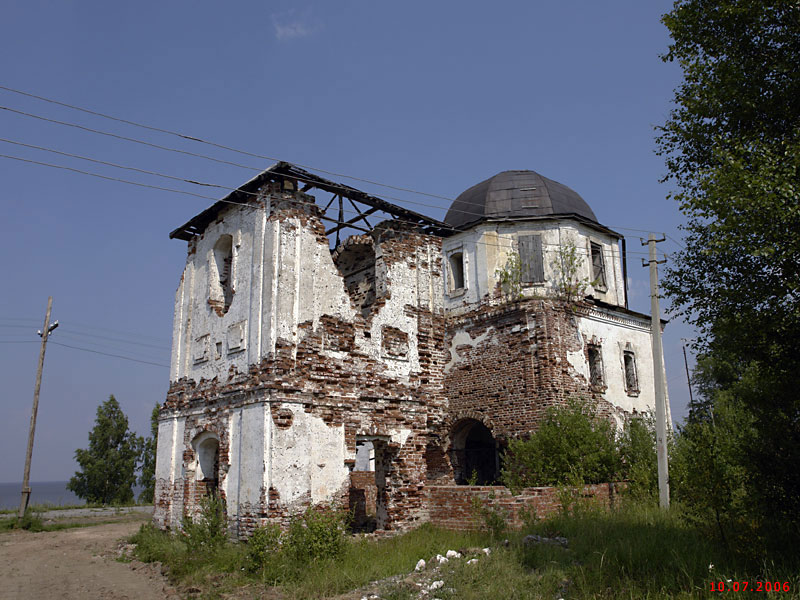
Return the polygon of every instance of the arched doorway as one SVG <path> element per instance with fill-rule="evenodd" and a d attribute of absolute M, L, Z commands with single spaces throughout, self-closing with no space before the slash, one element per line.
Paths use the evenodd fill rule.
<path fill-rule="evenodd" d="M 489 429 L 482 423 L 475 419 L 463 419 L 455 424 L 451 434 L 451 463 L 453 467 L 456 483 L 461 485 L 473 482 L 478 485 L 489 485 L 494 483 L 499 476 L 499 462 L 497 442 Z"/>

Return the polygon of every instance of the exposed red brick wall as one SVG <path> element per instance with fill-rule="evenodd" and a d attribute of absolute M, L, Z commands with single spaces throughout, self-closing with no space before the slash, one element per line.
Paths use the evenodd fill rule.
<path fill-rule="evenodd" d="M 525 488 L 517 495 L 512 495 L 509 489 L 501 486 L 445 486 L 436 485 L 427 487 L 427 495 L 430 521 L 434 524 L 448 529 L 461 530 L 479 529 L 481 525 L 480 519 L 475 513 L 472 499 L 478 499 L 482 504 L 507 513 L 510 526 L 518 529 L 523 523 L 521 516 L 522 510 L 534 511 L 538 517 L 543 517 L 558 511 L 561 506 L 558 497 L 558 488 L 552 487 Z M 616 483 L 585 485 L 580 495 L 584 499 L 593 500 L 606 507 L 613 507 L 617 501 L 620 484 Z"/>
<path fill-rule="evenodd" d="M 575 352 L 584 349 L 572 308 L 557 301 L 536 299 L 496 306 L 483 305 L 474 311 L 447 319 L 445 345 L 450 351 L 457 332 L 466 331 L 474 341 L 484 336 L 480 343 L 457 345 L 454 350 L 458 355 L 455 364 L 445 375 L 445 388 L 449 403 L 445 436 L 450 434 L 454 425 L 462 418 L 473 418 L 484 423 L 496 438 L 528 435 L 535 430 L 550 407 L 564 405 L 571 397 L 595 398 L 603 405 L 608 404 L 591 388 L 583 377 L 575 373 L 567 358 L 567 351 Z"/>
<path fill-rule="evenodd" d="M 356 527 L 363 526 L 370 518 L 374 518 L 376 514 L 376 509 L 377 489 L 374 471 L 352 471 L 350 477 L 349 500 L 349 509 L 353 515 L 353 522 Z"/>

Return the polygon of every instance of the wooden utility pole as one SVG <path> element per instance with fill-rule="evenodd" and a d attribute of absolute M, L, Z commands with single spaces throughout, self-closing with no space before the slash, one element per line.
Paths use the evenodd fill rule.
<path fill-rule="evenodd" d="M 20 506 L 18 515 L 19 519 L 22 519 L 28 506 L 31 490 L 29 486 L 30 471 L 35 430 L 38 408 L 39 396 L 46 346 L 49 336 L 58 325 L 57 320 L 51 327 L 50 319 L 53 300 L 52 296 L 49 297 L 43 329 L 38 333 L 42 339 L 36 379 L 26 455 L 23 480 Z"/>
<path fill-rule="evenodd" d="M 649 248 L 649 261 L 643 261 L 643 266 L 649 266 L 651 307 L 651 337 L 656 409 L 656 429 L 659 503 L 661 508 L 669 508 L 668 456 L 667 447 L 667 416 L 662 337 L 658 289 L 658 277 L 657 264 L 667 262 L 657 260 L 656 242 L 664 241 L 664 237 L 657 240 L 654 233 L 650 233 L 647 242 L 642 241 L 642 245 L 648 244 Z"/>

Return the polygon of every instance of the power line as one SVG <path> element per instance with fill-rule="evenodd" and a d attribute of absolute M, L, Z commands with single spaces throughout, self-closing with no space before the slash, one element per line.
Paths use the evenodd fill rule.
<path fill-rule="evenodd" d="M 216 197 L 207 196 L 191 192 L 147 184 L 103 175 L 70 167 L 48 163 L 2 154 L 0 154 L 0 157 L 43 166 L 70 171 L 85 175 L 141 187 L 191 196 L 218 201 Z M 224 202 L 245 206 L 245 204 L 221 200 Z"/>
<path fill-rule="evenodd" d="M 223 199 L 219 200 L 214 197 L 187 191 L 148 184 L 104 175 L 71 167 L 38 161 L 4 154 L 0 154 L 0 158 L 5 158 L 42 166 L 69 171 L 106 180 L 162 191 L 186 195 L 228 204 L 240 206 L 253 210 L 257 209 L 252 204 L 231 201 Z M 349 225 L 349 223 L 327 217 L 323 217 L 327 220 L 342 225 Z M 487 242 L 475 242 L 480 244 L 502 248 L 506 246 L 498 244 L 491 244 Z M 449 226 L 441 227 L 456 233 L 462 233 L 459 229 Z M 246 195 L 259 196 L 253 192 L 240 191 Z M 343 209 L 348 214 L 358 214 L 350 209 Z M 402 219 L 397 219 L 398 222 L 416 224 Z M 647 254 L 643 252 L 629 251 L 630 254 Z M 613 254 L 604 252 L 605 255 L 613 258 Z M 559 244 L 543 244 L 559 247 Z M 578 250 L 586 253 L 586 250 Z"/>
<path fill-rule="evenodd" d="M 204 144 L 221 149 L 244 155 L 280 163 L 280 158 L 250 152 L 221 144 L 195 136 L 149 125 L 118 117 L 5 86 L 0 85 L 0 89 L 49 103 L 58 105 L 110 120 Z M 254 171 L 261 171 L 262 169 L 219 159 L 209 156 L 158 145 L 149 142 L 89 128 L 76 124 L 52 119 L 2 106 L 0 108 L 26 116 L 72 127 L 76 127 L 90 132 L 151 146 L 163 150 L 181 153 Z M 297 166 L 334 176 L 341 177 L 386 188 L 454 202 L 456 200 L 447 196 L 425 192 L 410 188 L 391 185 L 368 179 L 328 170 L 305 164 L 293 162 Z M 649 230 L 610 225 L 611 228 L 643 233 L 649 233 Z M 444 208 L 440 206 L 399 199 L 385 196 L 392 199 L 439 209 Z M 199 185 L 209 185 L 226 189 L 222 186 L 208 184 L 177 178 L 178 179 Z M 450 208 L 454 211 L 479 216 L 484 215 L 456 209 Z M 110 164 L 121 168 L 136 170 L 138 169 Z M 683 246 L 669 235 L 677 244 Z M 157 176 L 174 177 L 159 174 Z"/>
<path fill-rule="evenodd" d="M 162 350 L 169 350 L 166 346 L 157 345 L 111 337 L 79 332 L 66 328 L 65 327 L 62 331 L 67 334 L 74 336 L 95 338 L 110 341 L 141 346 Z"/>
<path fill-rule="evenodd" d="M 665 233 L 664 235 L 673 242 L 675 243 L 681 248 L 685 250 L 686 246 L 681 242 L 669 235 Z"/>
<path fill-rule="evenodd" d="M 262 172 L 263 169 L 222 160 L 208 156 L 150 143 L 145 141 L 90 128 L 80 125 L 48 118 L 3 106 L 0 106 L 1 109 L 33 118 L 80 129 L 94 133 L 145 145 L 167 151 L 171 151 L 235 166 L 253 171 Z M 233 191 L 237 188 L 193 180 L 138 168 L 114 163 L 48 148 L 0 138 L 3 142 L 32 148 L 122 169 L 129 170 L 195 185 Z M 451 198 L 390 185 L 320 169 L 306 165 L 295 163 L 300 166 L 328 174 L 352 179 L 397 190 L 438 198 L 454 202 Z M 395 201 L 443 210 L 442 206 L 384 195 L 384 197 Z M 451 206 L 448 211 L 481 217 L 485 214 L 455 208 Z M 111 178 L 125 183 L 164 190 L 169 189 L 119 179 Z M 647 230 L 608 225 L 616 229 L 647 233 Z M 72 168 L 32 161 L 26 161 L 48 166 L 70 170 Z M 178 191 L 176 192 L 216 200 L 216 198 Z M 76 170 L 81 173 L 103 178 L 109 177 Z M 25 161 L 25 159 L 4 155 L 0 156 Z M 345 190 L 347 186 L 334 184 L 335 186 Z M 181 134 L 174 134 L 183 137 L 188 137 Z M 232 149 L 237 152 L 248 153 Z M 276 161 L 280 160 L 264 157 Z"/>
<path fill-rule="evenodd" d="M 64 341 L 64 343 L 77 344 L 88 349 L 121 354 L 133 358 L 148 361 L 164 361 L 168 362 L 170 358 L 170 354 L 168 350 L 149 350 L 120 344 L 111 342 L 106 342 L 77 337 L 70 334 L 60 334 L 59 339 Z"/>
<path fill-rule="evenodd" d="M 147 335 L 133 332 L 114 329 L 87 324 L 70 320 L 66 327 L 76 326 L 85 329 L 110 333 L 133 337 L 143 338 L 154 341 L 163 341 L 164 337 Z"/>
<path fill-rule="evenodd" d="M 113 357 L 140 363 L 169 368 L 169 365 L 136 359 L 125 356 L 103 352 L 61 343 L 60 342 L 50 341 L 52 344 L 64 347 L 87 352 L 97 354 Z"/>
<path fill-rule="evenodd" d="M 83 112 L 111 120 L 193 141 L 248 156 L 278 162 L 280 159 L 245 151 L 193 136 L 128 120 L 48 98 L 0 85 L 0 89 Z M 292 162 L 298 166 L 330 175 L 349 179 L 400 191 L 452 201 L 453 199 L 443 196 L 392 185 L 345 174 L 330 171 L 299 163 Z"/>
<path fill-rule="evenodd" d="M 209 156 L 151 143 L 146 141 L 86 127 L 81 125 L 49 118 L 0 105 L 1 109 L 32 118 L 79 129 L 93 133 L 144 145 L 167 151 L 179 153 L 261 173 L 264 169 L 223 160 Z M 200 138 L 136 123 L 78 107 L 54 101 L 2 86 L 3 89 L 51 102 L 114 120 L 196 141 L 242 154 L 278 162 L 282 159 L 252 153 L 206 141 Z M 192 184 L 230 190 L 235 189 L 215 184 L 209 184 L 121 165 L 41 147 L 8 140 L 1 140 L 9 143 L 16 144 L 65 155 L 102 164 L 182 181 Z M 335 172 L 299 163 L 292 163 L 298 166 L 330 175 L 346 178 L 374 185 L 454 202 L 456 200 L 449 197 L 382 183 L 376 181 Z M 445 207 L 385 195 L 385 197 L 397 201 L 441 210 Z M 476 216 L 484 216 L 483 214 L 455 208 L 451 206 L 450 211 Z M 649 233 L 648 230 L 609 225 L 609 227 L 637 232 Z M 340 186 L 343 190 L 347 186 Z"/>
<path fill-rule="evenodd" d="M 0 142 L 16 145 L 83 160 L 94 163 L 155 176 L 200 186 L 219 188 L 227 190 L 232 190 L 224 186 L 201 182 L 185 178 L 169 175 L 134 167 L 122 165 L 110 162 L 70 153 L 49 148 L 1 138 Z"/>
<path fill-rule="evenodd" d="M 58 120 L 18 110 L 0 105 L 0 110 L 5 110 L 17 114 L 36 119 L 52 123 L 75 128 L 100 135 L 140 144 L 162 150 L 173 152 L 204 159 L 219 163 L 255 171 L 260 171 L 264 169 L 245 165 L 179 149 L 163 146 L 149 142 L 91 128 L 77 124 Z"/>
<path fill-rule="evenodd" d="M 33 322 L 37 323 L 40 322 L 36 319 L 26 318 L 20 318 L 2 317 L 4 318 L 0 318 L 0 321 L 22 321 Z"/>

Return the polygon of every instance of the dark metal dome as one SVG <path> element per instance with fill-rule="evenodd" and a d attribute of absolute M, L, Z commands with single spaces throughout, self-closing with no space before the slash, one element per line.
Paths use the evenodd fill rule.
<path fill-rule="evenodd" d="M 487 219 L 519 219 L 561 215 L 572 215 L 597 223 L 596 216 L 586 202 L 575 191 L 564 185 L 528 170 L 515 170 L 502 172 L 471 187 L 458 196 L 449 209 L 444 220 L 447 225 L 461 229 Z"/>

